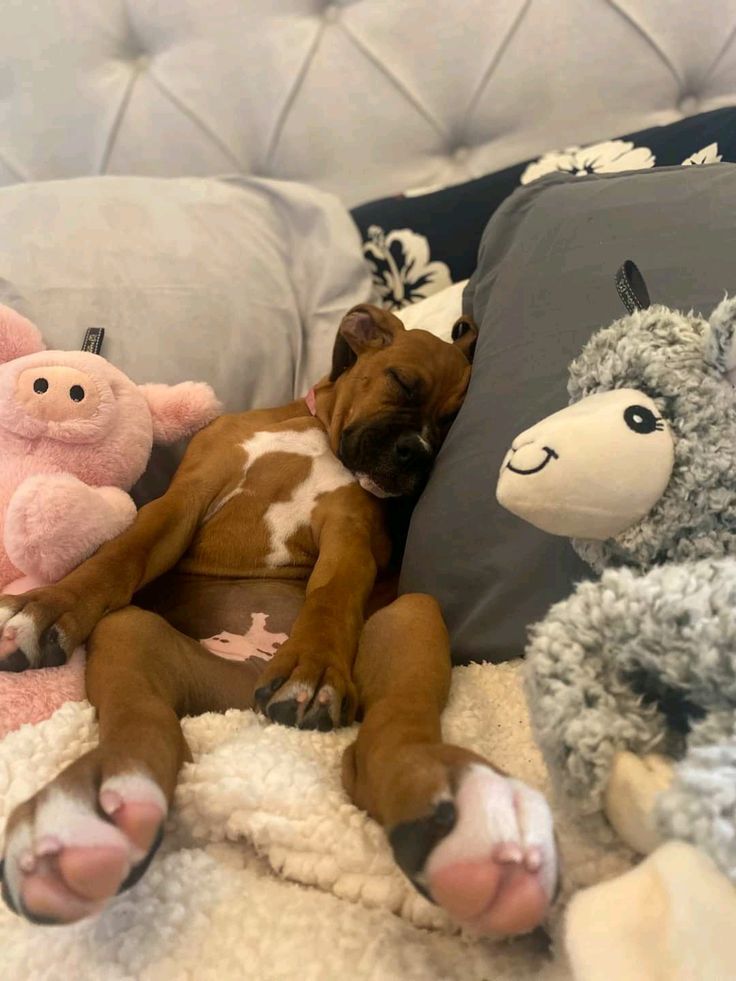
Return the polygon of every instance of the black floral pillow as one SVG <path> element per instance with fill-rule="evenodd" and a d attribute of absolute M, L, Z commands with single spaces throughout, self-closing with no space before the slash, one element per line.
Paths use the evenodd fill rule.
<path fill-rule="evenodd" d="M 656 127 L 600 143 L 546 153 L 540 157 L 461 184 L 426 193 L 407 193 L 361 205 L 351 212 L 362 234 L 364 255 L 370 265 L 378 300 L 391 309 L 399 309 L 469 277 L 475 268 L 479 242 L 489 218 L 503 200 L 519 186 L 558 170 L 577 175 L 638 170 L 659 166 L 702 165 L 721 161 L 736 162 L 736 106 L 694 116 L 666 126 Z"/>

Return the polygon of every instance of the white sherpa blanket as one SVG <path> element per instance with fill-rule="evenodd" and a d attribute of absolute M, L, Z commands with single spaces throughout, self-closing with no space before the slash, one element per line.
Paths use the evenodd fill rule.
<path fill-rule="evenodd" d="M 301 732 L 274 725 L 251 712 L 234 711 L 184 720 L 184 730 L 194 758 L 182 772 L 165 843 L 143 880 L 95 920 L 69 927 L 33 927 L 3 908 L 0 913 L 1 976 L 8 981 L 33 981 L 62 976 L 80 981 L 245 979 L 356 979 L 418 981 L 521 981 L 557 971 L 534 939 L 498 944 L 460 937 L 443 914 L 416 893 L 395 866 L 381 828 L 349 802 L 340 785 L 340 755 L 355 734 L 353 729 L 333 733 Z M 445 722 L 445 738 L 472 748 L 532 785 L 546 790 L 546 773 L 531 736 L 516 664 L 456 667 Z M 16 731 L 0 742 L 0 828 L 15 805 L 32 794 L 67 763 L 95 744 L 96 728 L 91 707 L 86 703 L 69 703 L 47 721 Z M 620 869 L 620 857 L 576 844 L 576 863 L 588 870 L 576 880 L 593 882 Z"/>

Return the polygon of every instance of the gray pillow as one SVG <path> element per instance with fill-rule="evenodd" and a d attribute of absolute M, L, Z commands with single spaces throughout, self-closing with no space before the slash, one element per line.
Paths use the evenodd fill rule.
<path fill-rule="evenodd" d="M 221 180 L 104 177 L 11 186 L 0 191 L 0 301 L 13 306 L 39 325 L 48 347 L 79 348 L 86 328 L 101 325 L 107 328 L 103 355 L 138 382 L 209 381 L 229 411 L 281 404 L 304 393 L 328 368 L 337 325 L 346 308 L 370 298 L 371 285 L 357 230 L 346 210 L 335 197 L 299 184 L 248 178 Z M 181 451 L 160 451 L 136 495 L 140 502 L 163 491 Z"/>
<path fill-rule="evenodd" d="M 494 497 L 498 470 L 511 440 L 528 426 L 567 404 L 567 366 L 593 331 L 625 313 L 614 287 L 614 273 L 626 258 L 634 259 L 644 275 L 653 302 L 709 313 L 726 291 L 736 292 L 736 224 L 736 166 L 727 164 L 586 177 L 554 175 L 516 191 L 495 214 L 484 233 L 477 267 L 463 298 L 464 310 L 474 316 L 480 330 L 469 394 L 442 450 L 430 482 L 413 515 L 402 573 L 402 591 L 426 591 L 439 598 L 450 628 L 455 660 L 503 660 L 522 653 L 528 624 L 542 618 L 550 604 L 568 594 L 575 581 L 590 575 L 566 540 L 543 534 L 500 508 Z"/>

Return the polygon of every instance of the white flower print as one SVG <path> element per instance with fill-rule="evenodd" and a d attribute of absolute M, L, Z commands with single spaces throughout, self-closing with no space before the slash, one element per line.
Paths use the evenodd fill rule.
<path fill-rule="evenodd" d="M 718 152 L 718 143 L 714 142 L 689 156 L 682 162 L 682 166 L 699 165 L 706 165 L 722 161 L 722 156 Z"/>
<path fill-rule="evenodd" d="M 427 185 L 419 186 L 404 190 L 403 195 L 405 197 L 412 197 L 423 196 L 432 193 L 434 193 L 447 187 L 445 183 L 440 182 Z"/>
<path fill-rule="evenodd" d="M 562 172 L 583 176 L 593 173 L 603 173 L 654 168 L 655 158 L 650 149 L 646 147 L 636 147 L 630 141 L 612 140 L 584 147 L 573 146 L 561 151 L 550 152 L 528 165 L 521 177 L 521 184 L 527 184 L 549 173 Z"/>
<path fill-rule="evenodd" d="M 371 266 L 374 287 L 382 304 L 391 309 L 398 309 L 431 295 L 452 284 L 449 267 L 441 261 L 431 261 L 429 243 L 425 237 L 407 228 L 393 230 L 387 233 L 379 226 L 373 225 L 368 228 L 368 239 L 363 246 L 363 253 Z"/>

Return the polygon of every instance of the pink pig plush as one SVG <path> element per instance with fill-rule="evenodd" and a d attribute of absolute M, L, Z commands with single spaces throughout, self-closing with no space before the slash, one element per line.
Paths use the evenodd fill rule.
<path fill-rule="evenodd" d="M 60 578 L 134 521 L 136 507 L 128 492 L 146 469 L 153 443 L 172 443 L 197 431 L 217 416 L 221 408 L 209 385 L 189 381 L 173 386 L 161 384 L 138 385 L 96 353 L 46 351 L 39 330 L 11 308 L 0 306 L 0 556 L 0 592 L 17 593 Z M 66 666 L 31 670 L 18 674 L 0 673 L 0 737 L 24 723 L 41 721 L 67 700 L 84 698 L 83 653 L 80 649 Z"/>

